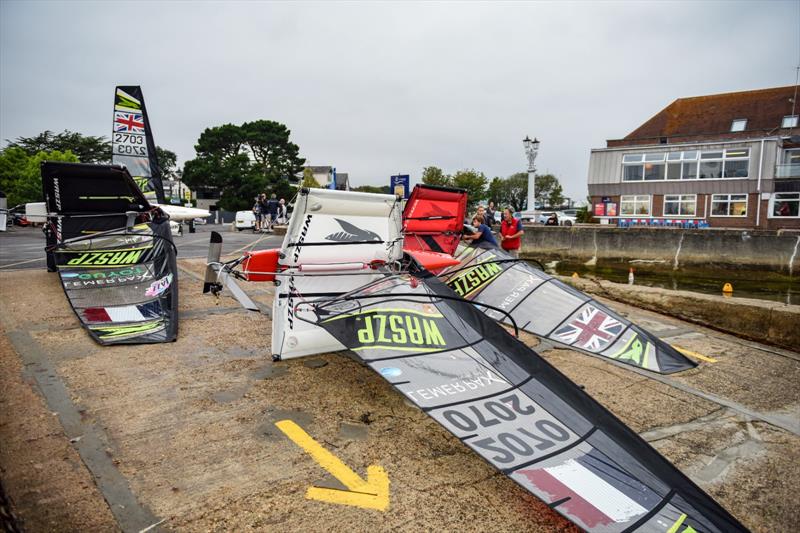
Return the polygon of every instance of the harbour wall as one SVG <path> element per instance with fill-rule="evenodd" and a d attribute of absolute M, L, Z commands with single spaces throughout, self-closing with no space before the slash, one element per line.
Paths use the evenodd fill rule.
<path fill-rule="evenodd" d="M 791 276 L 800 274 L 800 230 L 774 231 L 719 229 L 621 228 L 598 225 L 578 225 L 570 227 L 551 227 L 539 225 L 525 225 L 521 252 L 526 257 L 541 260 L 559 259 L 585 262 L 590 265 L 599 262 L 635 262 L 659 264 L 668 268 L 678 269 L 683 266 L 735 269 L 757 269 L 783 273 Z"/>

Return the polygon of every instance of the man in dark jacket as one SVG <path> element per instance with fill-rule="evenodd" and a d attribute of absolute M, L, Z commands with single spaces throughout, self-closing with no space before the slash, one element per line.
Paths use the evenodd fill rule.
<path fill-rule="evenodd" d="M 276 198 L 276 194 L 272 193 L 270 199 L 266 203 L 267 222 L 268 226 L 268 231 L 271 231 L 274 224 L 277 218 L 279 204 Z"/>

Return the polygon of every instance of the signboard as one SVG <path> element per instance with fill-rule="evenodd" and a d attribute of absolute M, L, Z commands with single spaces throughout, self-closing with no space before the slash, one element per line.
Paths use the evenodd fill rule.
<path fill-rule="evenodd" d="M 617 216 L 617 204 L 615 203 L 606 203 L 606 215 L 609 216 Z"/>
<path fill-rule="evenodd" d="M 594 216 L 605 216 L 605 205 L 607 204 L 601 203 L 597 203 L 595 204 L 594 205 Z"/>
<path fill-rule="evenodd" d="M 410 175 L 395 175 L 391 176 L 390 183 L 390 187 L 391 193 L 400 196 L 404 199 L 408 199 L 410 191 L 409 189 L 410 179 Z"/>
<path fill-rule="evenodd" d="M 186 201 L 190 201 L 191 199 L 191 191 L 188 189 L 187 188 L 184 192 L 184 197 Z"/>
<path fill-rule="evenodd" d="M 331 179 L 328 188 L 332 190 L 336 190 L 336 168 L 332 168 L 331 173 Z"/>
<path fill-rule="evenodd" d="M 604 204 L 605 203 L 611 202 L 611 198 L 607 196 L 603 196 L 601 200 Z"/>

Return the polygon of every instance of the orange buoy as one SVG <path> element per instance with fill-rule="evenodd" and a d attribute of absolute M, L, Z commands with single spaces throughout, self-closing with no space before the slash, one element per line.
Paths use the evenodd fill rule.
<path fill-rule="evenodd" d="M 723 293 L 727 293 L 729 294 L 733 292 L 733 288 L 731 284 L 729 283 L 725 283 L 722 290 Z"/>
<path fill-rule="evenodd" d="M 577 272 L 573 272 L 572 276 L 570 277 L 575 278 L 579 278 L 579 276 Z"/>

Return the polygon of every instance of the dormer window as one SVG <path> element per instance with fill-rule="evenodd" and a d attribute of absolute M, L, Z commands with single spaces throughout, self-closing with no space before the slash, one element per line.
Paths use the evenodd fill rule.
<path fill-rule="evenodd" d="M 793 128 L 798 126 L 798 115 L 788 115 L 783 117 L 781 125 L 781 128 Z"/>
<path fill-rule="evenodd" d="M 747 119 L 734 119 L 731 124 L 730 132 L 739 132 L 744 131 L 747 125 Z"/>

